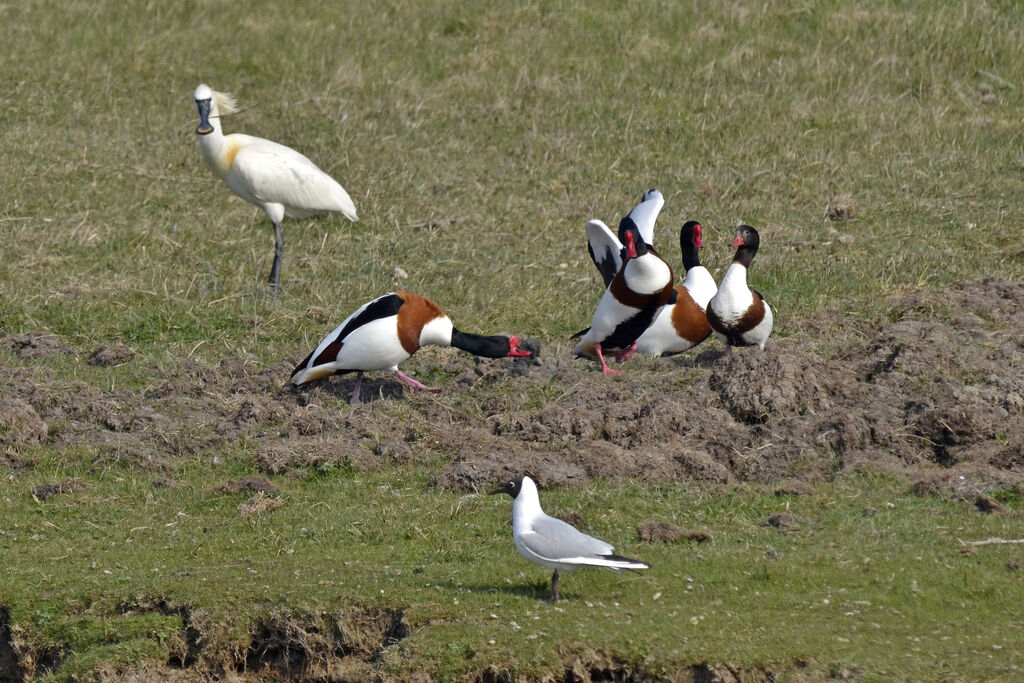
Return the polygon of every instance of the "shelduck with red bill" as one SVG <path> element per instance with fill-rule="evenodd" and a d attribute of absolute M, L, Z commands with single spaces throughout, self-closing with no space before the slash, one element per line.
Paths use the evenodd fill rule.
<path fill-rule="evenodd" d="M 358 372 L 350 403 L 360 403 L 360 390 L 364 371 L 387 370 L 413 388 L 429 391 L 441 391 L 427 386 L 401 372 L 397 367 L 423 346 L 434 345 L 455 347 L 478 356 L 491 358 L 531 356 L 531 351 L 520 349 L 518 336 L 483 336 L 459 331 L 439 306 L 429 299 L 408 291 L 399 291 L 383 295 L 361 306 L 324 339 L 292 372 L 290 385 L 301 385 L 329 375 Z"/>
<path fill-rule="evenodd" d="M 737 229 L 732 245 L 737 248 L 734 258 L 714 295 L 709 302 L 706 311 L 708 320 L 715 335 L 725 343 L 728 351 L 731 347 L 756 345 L 763 351 L 773 327 L 773 312 L 760 293 L 748 287 L 746 274 L 759 248 L 759 236 L 757 231 L 749 225 L 740 225 Z"/>
<path fill-rule="evenodd" d="M 622 242 L 612 230 L 601 220 L 596 219 L 586 222 L 585 227 L 588 240 L 588 252 L 602 276 L 606 288 L 618 272 L 624 259 L 624 247 Z M 643 195 L 641 200 L 623 220 L 626 225 L 633 224 L 636 228 L 640 237 L 649 248 L 653 248 L 656 220 L 665 202 L 662 193 L 656 189 L 650 189 Z"/>
<path fill-rule="evenodd" d="M 692 220 L 685 222 L 680 231 L 680 244 L 685 275 L 683 282 L 675 287 L 667 303 L 653 323 L 637 341 L 637 351 L 653 357 L 682 353 L 698 345 L 710 336 L 711 328 L 705 312 L 708 303 L 718 289 L 711 274 L 700 262 L 699 249 L 703 247 L 701 223 Z"/>
<path fill-rule="evenodd" d="M 637 348 L 636 341 L 656 319 L 673 293 L 673 276 L 671 268 L 649 245 L 642 236 L 636 223 L 628 215 L 619 225 L 619 242 L 624 244 L 621 265 L 611 279 L 592 317 L 591 327 L 583 332 L 583 337 L 574 350 L 574 354 L 598 358 L 604 375 L 621 373 L 621 371 L 609 369 L 604 357 L 604 350 L 617 350 L 617 362 L 624 362 Z M 607 252 L 607 258 L 614 258 L 614 254 Z"/>

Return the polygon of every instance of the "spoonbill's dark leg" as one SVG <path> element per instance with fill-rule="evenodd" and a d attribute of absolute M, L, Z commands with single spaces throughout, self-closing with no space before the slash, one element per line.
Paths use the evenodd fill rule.
<path fill-rule="evenodd" d="M 277 295 L 280 293 L 280 270 L 284 252 L 284 242 L 282 233 L 280 223 L 273 223 L 275 234 L 275 254 L 269 278 L 269 289 L 272 294 Z"/>

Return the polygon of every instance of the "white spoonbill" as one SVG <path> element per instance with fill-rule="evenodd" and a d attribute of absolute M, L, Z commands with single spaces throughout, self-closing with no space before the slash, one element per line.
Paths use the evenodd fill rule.
<path fill-rule="evenodd" d="M 352 221 L 358 221 L 355 205 L 343 187 L 305 156 L 289 147 L 258 137 L 237 133 L 227 135 L 223 133 L 220 116 L 238 111 L 235 100 L 230 94 L 214 91 L 204 83 L 195 89 L 194 98 L 199 117 L 198 134 L 203 156 L 215 175 L 222 179 L 233 192 L 248 202 L 260 207 L 272 222 L 275 233 L 275 255 L 269 279 L 271 292 L 278 293 L 280 288 L 280 271 L 284 248 L 281 223 L 285 216 L 300 218 L 337 211 Z"/>

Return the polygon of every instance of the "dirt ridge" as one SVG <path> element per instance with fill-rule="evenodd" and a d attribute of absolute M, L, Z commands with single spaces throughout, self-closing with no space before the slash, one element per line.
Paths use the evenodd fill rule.
<path fill-rule="evenodd" d="M 988 278 L 942 292 L 915 293 L 895 302 L 888 318 L 859 321 L 830 310 L 791 324 L 787 334 L 773 339 L 764 353 L 744 348 L 726 356 L 713 342 L 684 357 L 630 360 L 627 376 L 609 381 L 587 362 L 557 351 L 526 361 L 476 359 L 447 349 L 425 359 L 451 375 L 442 398 L 403 389 L 394 378 L 375 376 L 367 384 L 368 406 L 344 406 L 352 378 L 336 378 L 297 390 L 282 388 L 297 357 L 261 369 L 243 358 L 226 358 L 216 368 L 185 360 L 160 374 L 146 390 L 106 390 L 60 378 L 34 355 L 27 366 L 0 364 L 0 382 L 10 389 L 0 403 L 0 464 L 18 472 L 22 447 L 34 444 L 92 446 L 97 464 L 114 460 L 161 472 L 171 470 L 175 461 L 242 438 L 255 444 L 255 466 L 270 474 L 326 465 L 368 470 L 404 463 L 447 461 L 434 477 L 435 485 L 458 491 L 480 490 L 510 475 L 529 470 L 545 485 L 578 485 L 593 477 L 661 481 L 689 478 L 719 485 L 737 481 L 821 480 L 869 467 L 909 478 L 947 478 L 957 495 L 969 496 L 1021 482 L 1024 475 L 1024 342 L 1018 332 L 1024 325 L 1024 283 Z M 18 335 L 19 349 L 67 348 L 52 334 Z M 535 408 L 529 394 L 551 381 L 565 386 L 564 394 Z M 501 391 L 477 392 L 475 386 L 500 384 Z M 48 340 L 34 346 L 24 338 Z"/>

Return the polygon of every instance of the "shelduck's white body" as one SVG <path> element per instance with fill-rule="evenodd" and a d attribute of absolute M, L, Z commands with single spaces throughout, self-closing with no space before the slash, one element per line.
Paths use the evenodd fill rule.
<path fill-rule="evenodd" d="M 705 311 L 708 303 L 717 291 L 717 287 L 711 274 L 700 262 L 698 249 L 703 247 L 701 236 L 702 227 L 697 221 L 687 221 L 680 230 L 680 240 L 683 263 L 686 272 L 684 281 L 676 287 L 674 294 L 654 322 L 637 341 L 637 351 L 653 357 L 681 353 L 698 345 L 711 334 Z"/>
<path fill-rule="evenodd" d="M 756 345 L 763 351 L 773 328 L 773 312 L 767 301 L 757 292 L 749 287 L 747 281 L 748 269 L 759 247 L 759 235 L 751 226 L 741 225 L 737 230 L 733 245 L 737 247 L 736 255 L 719 284 L 718 290 L 709 302 L 707 308 L 707 317 L 714 333 L 727 347 Z"/>
<path fill-rule="evenodd" d="M 678 286 L 654 321 L 636 341 L 636 350 L 652 357 L 680 353 L 694 347 L 708 337 L 711 331 L 705 313 L 706 305 L 718 289 L 709 271 L 700 264 L 698 249 L 702 247 L 700 223 L 689 221 L 681 228 L 680 241 L 686 275 L 684 281 Z M 590 220 L 585 225 L 588 241 L 588 249 L 607 286 L 620 267 L 624 249 L 619 240 L 601 220 Z M 653 218 L 651 208 L 639 211 L 645 204 L 660 207 L 663 201 L 655 205 L 653 192 L 658 200 L 662 195 L 653 189 L 630 215 L 639 214 L 645 218 L 644 224 L 648 233 L 653 237 Z"/>
<path fill-rule="evenodd" d="M 292 372 L 292 384 L 301 385 L 329 375 L 359 372 L 351 401 L 358 404 L 363 371 L 390 370 L 397 378 L 417 389 L 436 391 L 398 371 L 398 365 L 407 360 L 420 348 L 427 345 L 453 346 L 479 356 L 495 358 L 510 356 L 517 357 L 529 356 L 531 352 L 518 349 L 518 336 L 483 336 L 460 332 L 435 302 L 406 290 L 383 295 L 361 306 L 321 341 L 317 346 Z"/>

